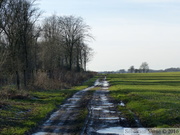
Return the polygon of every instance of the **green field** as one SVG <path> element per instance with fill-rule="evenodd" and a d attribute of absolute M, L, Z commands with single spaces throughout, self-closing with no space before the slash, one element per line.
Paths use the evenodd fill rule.
<path fill-rule="evenodd" d="M 148 127 L 180 127 L 180 75 L 179 71 L 174 73 L 148 73 L 142 74 L 144 73 L 130 74 L 109 74 L 106 78 L 110 81 L 111 87 L 110 86 L 111 94 L 118 102 L 122 101 L 127 105 L 124 107 L 119 107 L 120 111 L 124 113 L 125 117 L 131 121 L 132 121 L 134 114 L 139 118 L 143 126 Z"/>

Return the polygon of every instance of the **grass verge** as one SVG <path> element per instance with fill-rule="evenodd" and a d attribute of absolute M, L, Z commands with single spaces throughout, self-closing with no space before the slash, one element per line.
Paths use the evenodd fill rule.
<path fill-rule="evenodd" d="M 37 91 L 33 90 L 29 91 L 25 91 L 21 90 L 21 92 L 16 89 L 12 86 L 9 86 L 0 90 L 1 94 L 0 109 L 0 134 L 3 135 L 23 135 L 33 128 L 34 128 L 48 116 L 53 110 L 57 109 L 58 106 L 63 103 L 64 100 L 71 96 L 76 92 L 85 88 L 93 84 L 96 78 L 93 78 L 79 86 L 72 87 L 71 89 L 61 90 L 45 90 Z"/>

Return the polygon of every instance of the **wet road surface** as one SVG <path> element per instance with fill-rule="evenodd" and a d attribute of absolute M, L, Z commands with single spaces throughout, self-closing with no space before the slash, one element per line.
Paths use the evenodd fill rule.
<path fill-rule="evenodd" d="M 98 90 L 94 91 L 92 95 L 90 96 L 88 92 L 90 90 L 95 87 L 94 86 L 80 91 L 75 94 L 64 103 L 59 110 L 53 113 L 50 117 L 40 128 L 37 133 L 31 134 L 34 135 L 87 135 L 124 135 L 124 128 L 129 127 L 129 124 L 126 118 L 124 118 L 120 111 L 119 112 L 117 108 L 119 104 L 121 106 L 125 106 L 125 105 L 122 101 L 119 103 L 115 102 L 109 95 L 109 91 L 108 88 L 109 84 L 105 79 L 102 81 L 97 80 L 94 85 L 96 86 L 100 86 L 102 87 Z M 88 108 L 88 115 L 81 130 L 82 131 L 77 130 L 77 118 L 81 109 L 83 109 L 84 108 Z"/>
<path fill-rule="evenodd" d="M 83 132 L 82 131 L 82 135 L 86 134 L 89 135 L 113 134 L 118 135 L 122 133 L 123 135 L 123 127 L 127 127 L 129 126 L 127 120 L 123 117 L 121 116 L 121 112 L 117 111 L 117 108 L 118 104 L 114 102 L 112 98 L 109 95 L 109 91 L 107 86 L 108 82 L 104 80 L 103 84 L 107 84 L 99 90 L 95 91 L 91 100 L 88 106 L 89 114 L 88 119 L 86 123 L 87 123 Z"/>
<path fill-rule="evenodd" d="M 46 122 L 42 125 L 38 131 L 38 132 L 31 134 L 34 135 L 70 135 L 79 134 L 79 132 L 77 129 L 77 119 L 81 110 L 85 106 L 87 106 L 88 100 L 88 91 L 94 87 L 89 87 L 89 88 L 82 90 L 76 93 L 63 104 L 58 111 L 54 112 Z"/>

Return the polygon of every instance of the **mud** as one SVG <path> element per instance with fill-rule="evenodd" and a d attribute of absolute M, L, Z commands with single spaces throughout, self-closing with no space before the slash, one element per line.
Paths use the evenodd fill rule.
<path fill-rule="evenodd" d="M 116 107 L 121 106 L 125 107 L 125 105 L 122 101 L 119 103 L 116 102 L 110 97 L 108 88 L 109 86 L 108 80 L 107 82 L 105 77 L 101 82 L 99 79 L 95 82 L 93 87 L 90 87 L 81 91 L 80 91 L 75 94 L 64 103 L 58 111 L 54 112 L 46 122 L 39 128 L 38 132 L 37 132 L 31 135 L 124 135 L 124 128 L 126 128 L 131 126 L 133 125 L 129 124 L 127 119 L 123 117 L 123 115 Z M 78 119 L 80 115 L 80 111 L 84 109 L 88 109 L 88 115 L 85 121 L 84 120 L 80 122 Z M 95 86 L 96 87 L 97 86 L 102 88 L 93 92 L 88 91 Z M 138 126 L 136 127 L 140 127 L 142 126 L 139 121 L 137 117 L 135 117 L 135 121 Z M 79 127 L 78 127 L 79 123 L 84 124 Z"/>
<path fill-rule="evenodd" d="M 107 81 L 104 81 L 105 85 L 99 90 L 95 91 L 91 100 L 88 106 L 89 113 L 87 121 L 84 130 L 81 134 L 82 135 L 99 135 L 110 134 L 114 135 L 118 134 L 123 134 L 123 127 L 129 127 L 128 121 L 125 119 L 117 109 L 118 104 L 109 96 L 108 83 Z"/>
<path fill-rule="evenodd" d="M 80 134 L 81 130 L 81 127 L 78 127 L 79 122 L 78 117 L 79 119 L 80 111 L 83 109 L 85 109 L 91 97 L 89 92 L 88 91 L 94 87 L 90 87 L 88 88 L 78 92 L 75 94 L 70 98 L 62 105 L 61 105 L 60 109 L 53 113 L 50 117 L 44 124 L 40 126 L 39 130 L 35 133 L 31 134 L 34 135 L 71 135 Z"/>

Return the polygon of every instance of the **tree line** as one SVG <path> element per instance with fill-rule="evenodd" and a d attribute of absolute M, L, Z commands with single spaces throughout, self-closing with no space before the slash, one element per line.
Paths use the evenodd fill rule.
<path fill-rule="evenodd" d="M 139 69 L 137 69 L 133 66 L 131 66 L 128 70 L 129 73 L 148 73 L 149 71 L 149 66 L 147 62 L 143 62 L 140 66 Z"/>
<path fill-rule="evenodd" d="M 26 87 L 29 80 L 34 80 L 34 74 L 40 72 L 46 72 L 48 77 L 54 79 L 56 75 L 56 79 L 61 79 L 57 75 L 59 73 L 62 71 L 68 71 L 75 72 L 86 71 L 86 66 L 92 54 L 92 49 L 88 46 L 87 41 L 94 39 L 90 33 L 90 26 L 84 22 L 83 18 L 79 17 L 71 16 L 60 16 L 54 15 L 47 17 L 39 24 L 38 20 L 42 13 L 39 8 L 35 4 L 36 0 L 1 0 L 0 3 L 0 83 L 16 83 L 19 89 L 22 84 Z"/>

